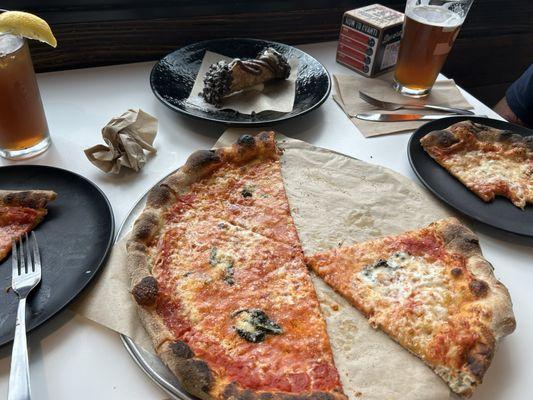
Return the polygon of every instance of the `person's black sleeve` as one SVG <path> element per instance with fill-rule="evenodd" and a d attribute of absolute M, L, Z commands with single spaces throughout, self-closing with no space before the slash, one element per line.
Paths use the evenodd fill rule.
<path fill-rule="evenodd" d="M 506 93 L 507 102 L 510 108 L 519 119 L 527 125 L 532 126 L 533 124 L 533 63 L 523 74 L 521 77 L 510 86 Z"/>

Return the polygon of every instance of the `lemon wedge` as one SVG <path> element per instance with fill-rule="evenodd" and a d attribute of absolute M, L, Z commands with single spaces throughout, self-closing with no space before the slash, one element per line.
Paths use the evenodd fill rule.
<path fill-rule="evenodd" d="M 24 37 L 30 39 L 34 39 L 46 43 L 55 48 L 57 45 L 57 41 L 52 32 L 47 22 L 33 14 L 19 11 L 7 11 L 0 14 L 0 33 L 7 33 Z"/>

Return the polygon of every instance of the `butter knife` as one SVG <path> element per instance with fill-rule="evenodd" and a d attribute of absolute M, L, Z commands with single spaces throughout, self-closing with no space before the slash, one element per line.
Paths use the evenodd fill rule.
<path fill-rule="evenodd" d="M 354 117 L 363 120 L 375 122 L 395 122 L 423 120 L 435 120 L 448 117 L 455 116 L 464 116 L 466 115 L 452 114 L 430 114 L 426 115 L 422 114 L 395 114 L 373 113 L 367 113 L 363 114 L 358 114 Z"/>

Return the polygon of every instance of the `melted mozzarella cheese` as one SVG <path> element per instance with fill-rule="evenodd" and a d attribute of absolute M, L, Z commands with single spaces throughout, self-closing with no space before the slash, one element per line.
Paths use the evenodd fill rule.
<path fill-rule="evenodd" d="M 451 156 L 446 162 L 451 173 L 457 176 L 468 185 L 478 184 L 487 185 L 498 184 L 502 182 L 506 183 L 512 191 L 517 193 L 518 198 L 523 198 L 528 196 L 533 196 L 533 182 L 532 175 L 533 167 L 530 163 L 508 158 L 501 157 L 495 158 L 487 158 L 487 154 L 480 151 L 471 151 L 467 153 L 463 153 Z"/>
<path fill-rule="evenodd" d="M 414 256 L 403 252 L 392 254 L 387 260 L 383 260 L 360 271 L 360 278 L 370 290 L 371 301 L 374 306 L 374 313 L 369 321 L 375 326 L 382 326 L 387 325 L 389 329 L 398 333 L 400 337 L 405 335 L 418 344 L 414 346 L 427 344 L 431 338 L 431 334 L 437 330 L 439 326 L 448 319 L 448 306 L 451 296 L 449 288 L 447 275 L 443 266 L 437 262 L 431 263 L 421 257 Z"/>

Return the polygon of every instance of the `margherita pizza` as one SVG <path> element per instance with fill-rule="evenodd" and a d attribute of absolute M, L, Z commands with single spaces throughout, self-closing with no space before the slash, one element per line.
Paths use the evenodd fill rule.
<path fill-rule="evenodd" d="M 491 362 L 497 341 L 514 330 L 515 324 L 511 301 L 506 288 L 494 277 L 492 265 L 483 258 L 476 236 L 453 217 L 435 222 L 422 229 L 323 252 L 310 256 L 307 260 L 308 265 L 328 284 L 364 314 L 373 326 L 382 330 L 404 347 L 420 358 L 438 374 L 455 393 L 467 397 L 471 395 L 475 386 L 479 384 Z"/>
<path fill-rule="evenodd" d="M 243 135 L 234 146 L 211 151 L 200 151 L 191 155 L 184 166 L 153 189 L 127 243 L 128 264 L 132 279 L 132 294 L 138 306 L 141 319 L 152 339 L 156 351 L 189 392 L 203 399 L 307 399 L 326 400 L 345 399 L 334 362 L 325 324 L 309 274 L 306 268 L 300 243 L 290 212 L 282 180 L 278 151 L 273 134 L 264 132 L 255 137 Z"/>
<path fill-rule="evenodd" d="M 430 132 L 419 141 L 427 153 L 454 176 L 458 179 L 470 190 L 486 202 L 493 200 L 495 196 L 500 195 L 509 198 L 515 206 L 523 209 L 527 203 L 533 203 L 533 136 L 523 136 L 507 131 L 500 130 L 469 121 L 464 121 L 451 125 L 448 129 Z"/>
<path fill-rule="evenodd" d="M 56 193 L 52 191 L 38 190 L 18 191 L 0 190 L 0 262 L 10 253 L 12 246 L 12 240 L 17 239 L 23 234 L 29 232 L 39 224 L 47 213 L 46 207 L 48 202 L 56 198 Z"/>

